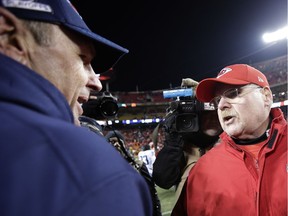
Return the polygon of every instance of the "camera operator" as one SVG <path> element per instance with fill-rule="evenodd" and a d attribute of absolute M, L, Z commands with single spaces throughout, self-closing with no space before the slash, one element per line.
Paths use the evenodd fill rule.
<path fill-rule="evenodd" d="M 189 100 L 194 103 L 190 103 L 193 112 L 185 115 L 181 109 L 177 108 L 169 112 L 162 125 L 162 129 L 164 130 L 165 136 L 164 146 L 157 155 L 156 159 L 153 166 L 153 177 L 156 184 L 161 188 L 168 189 L 174 186 L 176 187 L 175 202 L 176 203 L 182 191 L 190 170 L 194 165 L 198 159 L 216 143 L 222 130 L 218 118 L 217 113 L 212 106 L 206 111 L 204 105 L 205 104 L 201 103 L 192 96 Z M 191 79 L 183 79 L 181 86 L 184 87 L 189 87 L 193 89 L 198 83 Z"/>
<path fill-rule="evenodd" d="M 103 129 L 101 125 L 96 120 L 107 120 L 115 118 L 118 113 L 118 108 L 117 99 L 109 92 L 103 92 L 103 95 L 96 95 L 92 94 L 87 102 L 82 105 L 83 109 L 83 115 L 78 118 L 82 127 L 86 127 L 91 131 L 106 138 L 106 139 L 121 155 L 139 174 L 143 177 L 147 184 L 150 192 L 153 205 L 153 216 L 161 216 L 161 206 L 157 191 L 156 190 L 156 186 L 145 164 L 141 161 L 133 157 L 127 149 L 126 146 L 125 138 L 121 132 L 112 128 L 109 132 L 105 134 Z"/>

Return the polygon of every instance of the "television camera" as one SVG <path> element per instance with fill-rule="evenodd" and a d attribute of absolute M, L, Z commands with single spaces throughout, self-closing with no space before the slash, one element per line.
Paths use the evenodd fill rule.
<path fill-rule="evenodd" d="M 195 98 L 195 93 L 194 88 L 190 87 L 175 88 L 177 89 L 165 90 L 163 92 L 163 97 L 167 99 L 171 98 L 175 99 L 169 103 L 169 107 L 167 109 L 167 113 L 164 124 L 168 130 L 173 130 L 178 133 L 183 134 L 194 132 L 199 132 L 200 126 L 199 113 L 206 110 L 215 110 L 213 106 L 209 105 L 209 103 L 203 103 L 199 101 Z"/>
<path fill-rule="evenodd" d="M 107 120 L 112 119 L 117 115 L 119 108 L 117 102 L 117 98 L 113 96 L 110 92 L 105 91 L 101 94 L 94 94 L 92 93 L 89 100 L 85 103 L 84 102 L 82 106 L 83 110 L 83 115 L 97 120 Z"/>

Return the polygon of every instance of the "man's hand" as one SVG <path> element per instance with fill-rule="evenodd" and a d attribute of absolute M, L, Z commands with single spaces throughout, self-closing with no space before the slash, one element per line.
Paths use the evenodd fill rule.
<path fill-rule="evenodd" d="M 181 87 L 196 87 L 199 83 L 196 81 L 190 78 L 183 78 L 182 80 Z"/>

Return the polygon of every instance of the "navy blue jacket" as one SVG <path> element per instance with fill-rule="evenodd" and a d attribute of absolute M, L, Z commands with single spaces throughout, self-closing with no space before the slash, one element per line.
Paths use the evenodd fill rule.
<path fill-rule="evenodd" d="M 0 123 L 0 216 L 7 216 L 77 216 L 111 216 L 121 215 L 128 216 L 145 216 L 152 215 L 152 202 L 146 182 L 119 154 L 104 138 L 93 133 L 84 128 L 75 126 L 72 113 L 64 96 L 49 82 L 41 76 L 15 61 L 0 54 Z"/>

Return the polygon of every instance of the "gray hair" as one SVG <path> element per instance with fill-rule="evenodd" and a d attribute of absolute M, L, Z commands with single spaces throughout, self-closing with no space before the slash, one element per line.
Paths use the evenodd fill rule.
<path fill-rule="evenodd" d="M 24 25 L 30 30 L 37 44 L 44 46 L 48 46 L 51 44 L 52 38 L 52 33 L 53 29 L 52 28 L 52 24 L 50 23 L 36 21 L 26 20 L 22 20 Z"/>

